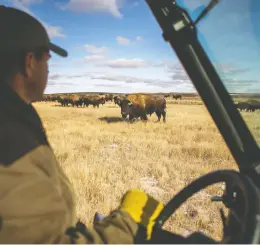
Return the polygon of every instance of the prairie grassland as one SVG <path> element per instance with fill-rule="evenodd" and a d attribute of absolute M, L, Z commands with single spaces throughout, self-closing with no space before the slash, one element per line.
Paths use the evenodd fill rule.
<path fill-rule="evenodd" d="M 139 121 L 131 124 L 126 121 L 122 121 L 119 107 L 110 102 L 99 108 L 83 108 L 61 107 L 49 102 L 39 102 L 34 104 L 41 117 L 51 144 L 54 150 L 58 160 L 74 186 L 77 199 L 77 209 L 78 217 L 88 225 L 92 224 L 94 212 L 99 212 L 106 215 L 113 209 L 117 207 L 123 194 L 130 188 L 141 188 L 165 203 L 171 199 L 176 193 L 193 180 L 206 173 L 220 169 L 237 169 L 236 165 L 222 138 L 204 105 L 167 104 L 167 123 L 156 123 L 157 118 L 154 114 L 149 118 L 149 122 L 145 123 Z M 221 194 L 222 190 L 219 184 L 197 194 L 186 202 L 167 222 L 164 228 L 168 230 L 183 234 L 200 229 L 213 238 L 219 239 L 222 234 L 222 227 L 218 208 L 222 205 L 209 201 L 212 195 Z M 255 134 L 260 139 L 259 127 L 260 123 L 260 112 L 250 113 L 244 112 L 243 116 L 250 123 Z"/>

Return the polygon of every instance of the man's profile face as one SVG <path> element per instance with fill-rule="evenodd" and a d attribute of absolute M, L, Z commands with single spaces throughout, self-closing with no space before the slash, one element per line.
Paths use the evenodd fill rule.
<path fill-rule="evenodd" d="M 26 68 L 27 78 L 25 82 L 26 83 L 27 95 L 30 99 L 31 101 L 35 101 L 40 100 L 42 99 L 45 88 L 46 88 L 49 70 L 48 69 L 48 61 L 51 57 L 49 51 L 45 51 L 43 55 L 40 60 L 37 60 L 34 55 L 35 54 L 29 53 L 26 57 Z"/>
<path fill-rule="evenodd" d="M 39 89 L 39 95 L 41 95 L 42 96 L 47 85 L 48 76 L 49 70 L 49 66 L 48 62 L 51 57 L 50 52 L 49 54 L 49 50 L 48 52 L 44 53 L 43 59 L 42 60 L 38 62 L 38 73 L 35 75 L 38 75 Z"/>

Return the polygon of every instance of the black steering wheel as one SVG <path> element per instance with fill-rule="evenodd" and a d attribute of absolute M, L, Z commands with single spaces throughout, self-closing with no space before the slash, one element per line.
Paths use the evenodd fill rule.
<path fill-rule="evenodd" d="M 233 234 L 224 234 L 222 241 L 225 241 L 225 243 L 237 241 L 247 241 L 246 236 L 248 236 L 248 229 L 250 227 L 249 209 L 251 209 L 249 200 L 254 200 L 252 190 L 246 178 L 240 173 L 233 170 L 220 170 L 207 174 L 192 182 L 184 188 L 168 202 L 159 216 L 156 221 L 151 239 L 148 243 L 182 243 L 186 244 L 191 243 L 219 243 L 216 241 L 207 237 L 200 233 L 200 236 L 192 235 L 186 238 L 161 229 L 164 224 L 186 200 L 201 190 L 211 185 L 221 182 L 226 182 L 226 188 L 224 196 L 226 195 L 226 206 L 228 206 L 228 202 L 230 202 L 230 212 L 232 209 L 236 220 L 239 225 L 233 235 L 238 237 L 229 237 Z M 229 233 L 233 233 L 231 228 Z M 248 191 L 250 187 L 250 191 Z"/>

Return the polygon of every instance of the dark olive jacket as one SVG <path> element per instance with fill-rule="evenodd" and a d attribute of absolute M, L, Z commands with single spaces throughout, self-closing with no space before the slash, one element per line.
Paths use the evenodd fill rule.
<path fill-rule="evenodd" d="M 81 223 L 77 223 L 74 192 L 71 184 L 57 161 L 53 151 L 50 146 L 40 119 L 35 109 L 31 104 L 26 104 L 9 86 L 0 85 L 0 214 L 2 221 L 0 228 L 0 243 L 104 243 L 132 243 L 137 230 L 137 225 L 126 212 L 115 211 L 103 221 L 97 222 L 92 228 L 87 228 Z"/>

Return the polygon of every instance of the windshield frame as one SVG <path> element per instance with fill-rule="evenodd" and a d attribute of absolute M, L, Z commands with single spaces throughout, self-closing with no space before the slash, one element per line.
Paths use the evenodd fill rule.
<path fill-rule="evenodd" d="M 260 175 L 260 150 L 254 138 L 244 120 L 234 104 L 233 100 L 224 86 L 224 84 L 203 48 L 198 38 L 196 27 L 193 22 L 187 11 L 179 6 L 175 0 L 145 0 L 161 28 L 163 32 L 164 40 L 169 43 L 175 52 L 179 60 L 196 89 L 220 132 L 239 167 L 240 172 L 256 175 Z"/>

